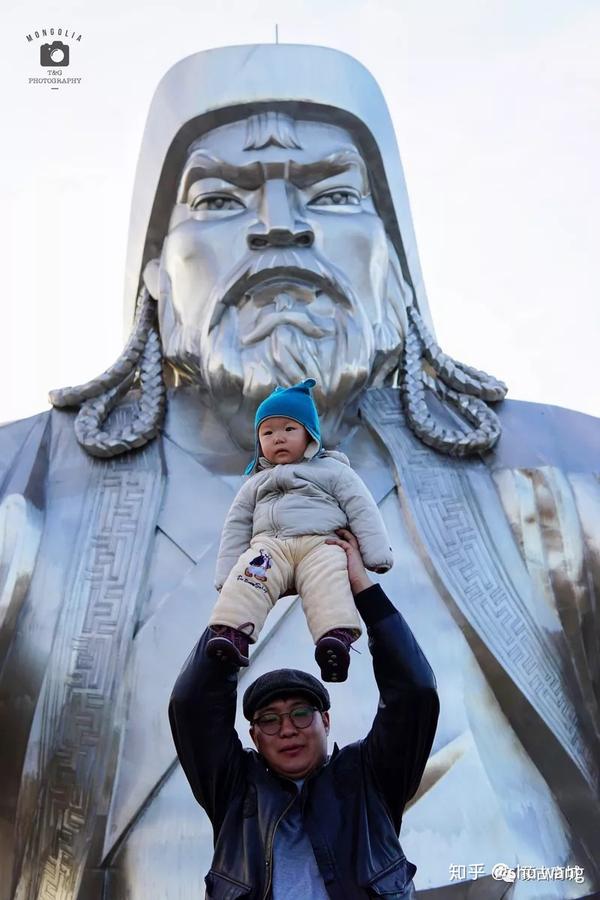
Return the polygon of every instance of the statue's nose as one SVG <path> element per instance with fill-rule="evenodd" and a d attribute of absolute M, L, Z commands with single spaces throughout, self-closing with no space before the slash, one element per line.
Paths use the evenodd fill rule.
<path fill-rule="evenodd" d="M 310 247 L 314 241 L 314 233 L 308 224 L 296 218 L 288 196 L 286 182 L 280 179 L 265 181 L 259 212 L 259 219 L 249 230 L 247 238 L 249 249 L 258 250 L 268 247 Z"/>

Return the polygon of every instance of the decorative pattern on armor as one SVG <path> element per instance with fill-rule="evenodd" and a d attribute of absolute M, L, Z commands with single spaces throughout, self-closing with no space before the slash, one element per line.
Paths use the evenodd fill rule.
<path fill-rule="evenodd" d="M 93 468 L 78 545 L 73 548 L 72 565 L 53 652 L 46 675 L 42 699 L 42 739 L 35 777 L 38 793 L 37 814 L 34 821 L 21 822 L 26 842 L 22 875 L 14 897 L 24 899 L 76 898 L 97 819 L 104 809 L 107 779 L 111 779 L 117 716 L 114 711 L 123 690 L 123 675 L 135 625 L 137 604 L 145 583 L 148 550 L 155 527 L 162 491 L 162 468 L 159 448 L 156 444 L 139 454 L 122 456 L 118 462 L 96 464 Z"/>
<path fill-rule="evenodd" d="M 436 571 L 452 601 L 470 626 L 482 640 L 562 745 L 592 788 L 597 790 L 598 778 L 597 766 L 582 737 L 579 718 L 571 700 L 563 691 L 564 675 L 561 669 L 560 650 L 535 620 L 526 601 L 517 588 L 520 574 L 512 559 L 510 569 L 503 558 L 503 548 L 491 542 L 481 507 L 464 466 L 446 457 L 433 454 L 413 439 L 408 431 L 397 390 L 384 389 L 368 391 L 360 407 L 363 418 L 385 444 L 393 461 L 402 496 L 407 498 L 419 532 L 426 544 L 429 558 L 436 562 Z M 484 465 L 475 461 L 471 464 L 478 479 L 492 479 Z M 494 489 L 495 502 L 505 517 Z"/>

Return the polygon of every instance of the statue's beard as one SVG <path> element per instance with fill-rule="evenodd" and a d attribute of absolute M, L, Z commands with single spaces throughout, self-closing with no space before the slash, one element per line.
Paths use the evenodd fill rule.
<path fill-rule="evenodd" d="M 290 385 L 309 377 L 318 381 L 314 393 L 319 410 L 324 444 L 334 447 L 343 435 L 343 420 L 361 391 L 368 385 L 381 382 L 396 366 L 402 340 L 399 327 L 390 320 L 372 325 L 362 305 L 349 294 L 332 296 L 316 287 L 294 283 L 271 285 L 266 282 L 246 294 L 239 303 L 223 304 L 203 333 L 168 316 L 160 323 L 164 354 L 183 380 L 198 384 L 210 393 L 212 407 L 226 424 L 238 444 L 247 449 L 253 448 L 253 420 L 257 404 L 278 385 Z"/>

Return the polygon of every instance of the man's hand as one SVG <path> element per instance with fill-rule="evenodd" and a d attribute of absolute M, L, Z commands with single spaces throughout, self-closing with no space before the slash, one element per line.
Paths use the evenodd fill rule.
<path fill-rule="evenodd" d="M 340 546 L 345 551 L 347 558 L 348 576 L 353 596 L 373 585 L 367 573 L 360 552 L 358 542 L 352 532 L 347 529 L 338 529 L 336 532 L 340 538 L 327 538 L 326 543 Z"/>

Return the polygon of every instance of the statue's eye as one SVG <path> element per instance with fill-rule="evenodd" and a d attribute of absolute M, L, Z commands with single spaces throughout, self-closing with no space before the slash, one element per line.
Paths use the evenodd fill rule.
<path fill-rule="evenodd" d="M 194 198 L 190 203 L 190 208 L 195 211 L 228 211 L 245 209 L 243 202 L 236 198 L 225 194 L 213 194 L 211 195 L 200 195 Z"/>
<path fill-rule="evenodd" d="M 317 206 L 321 207 L 332 206 L 337 206 L 360 205 L 360 196 L 357 191 L 346 189 L 334 189 L 318 195 L 310 201 L 309 206 Z"/>

